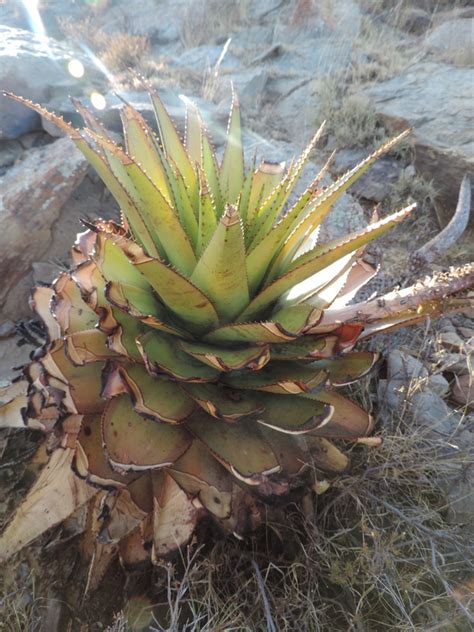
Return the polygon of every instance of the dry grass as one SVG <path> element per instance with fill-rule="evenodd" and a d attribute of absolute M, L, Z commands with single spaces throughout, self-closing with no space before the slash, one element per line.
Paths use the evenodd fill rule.
<path fill-rule="evenodd" d="M 249 0 L 241 0 L 237 2 L 230 0 L 204 0 L 199 3 L 190 3 L 183 15 L 181 30 L 181 38 L 183 45 L 187 48 L 193 48 L 205 44 L 213 44 L 227 39 L 233 31 L 248 23 L 249 19 L 248 12 L 250 4 Z"/>

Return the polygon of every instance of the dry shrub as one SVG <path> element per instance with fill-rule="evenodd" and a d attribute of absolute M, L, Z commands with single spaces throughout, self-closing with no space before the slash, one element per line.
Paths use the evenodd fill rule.
<path fill-rule="evenodd" d="M 212 44 L 227 38 L 236 29 L 248 23 L 249 0 L 240 0 L 236 3 L 232 0 L 204 0 L 198 3 L 192 1 L 184 12 L 181 28 L 181 38 L 183 45 L 187 48 L 193 48 L 205 44 Z"/>
<path fill-rule="evenodd" d="M 118 72 L 126 70 L 130 68 L 138 67 L 149 51 L 149 42 L 147 37 L 142 35 L 135 35 L 127 33 L 116 33 L 108 38 L 107 44 L 101 54 L 101 58 L 107 68 Z"/>

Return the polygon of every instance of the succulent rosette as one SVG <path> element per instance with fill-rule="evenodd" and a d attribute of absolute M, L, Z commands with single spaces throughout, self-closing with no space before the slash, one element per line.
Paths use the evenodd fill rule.
<path fill-rule="evenodd" d="M 12 554 L 51 527 L 82 511 L 84 526 L 97 576 L 117 552 L 125 565 L 165 557 L 190 540 L 201 517 L 207 515 L 239 537 L 263 521 L 265 503 L 286 502 L 308 483 L 308 471 L 324 476 L 344 473 L 350 463 L 338 440 L 363 443 L 373 430 L 371 415 L 337 390 L 369 373 L 378 356 L 370 351 L 353 351 L 357 342 L 375 333 L 414 322 L 448 309 L 464 309 L 471 303 L 460 293 L 472 283 L 473 267 L 363 303 L 352 303 L 356 294 L 378 271 L 363 258 L 366 244 L 412 214 L 413 205 L 369 224 L 364 230 L 326 242 L 317 241 L 319 227 L 340 195 L 407 132 L 388 142 L 332 184 L 322 186 L 327 164 L 304 192 L 289 203 L 321 132 L 320 128 L 300 158 L 288 167 L 267 162 L 245 169 L 239 105 L 233 98 L 224 153 L 220 164 L 196 106 L 189 103 L 184 143 L 157 94 L 150 92 L 159 130 L 157 135 L 129 104 L 122 108 L 125 148 L 114 143 L 100 122 L 80 104 L 76 104 L 88 127 L 79 131 L 52 114 L 18 97 L 69 135 L 105 183 L 121 208 L 121 222 L 98 220 L 88 224 L 72 249 L 73 268 L 60 274 L 51 286 L 35 288 L 31 306 L 43 321 L 47 339 L 19 378 L 1 392 L 0 422 L 3 426 L 40 428 L 47 434 L 47 464 L 0 540 L 1 557 Z"/>

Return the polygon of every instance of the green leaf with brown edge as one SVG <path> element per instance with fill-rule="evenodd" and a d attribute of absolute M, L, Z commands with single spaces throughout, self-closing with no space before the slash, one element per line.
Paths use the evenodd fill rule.
<path fill-rule="evenodd" d="M 275 344 L 271 345 L 270 350 L 272 360 L 284 360 L 288 361 L 301 360 L 305 360 L 312 361 L 319 358 L 328 358 L 334 356 L 338 351 L 338 338 L 334 335 L 321 336 L 305 335 L 300 338 L 281 344 Z"/>
<path fill-rule="evenodd" d="M 181 341 L 180 346 L 183 350 L 194 358 L 218 370 L 227 372 L 242 369 L 259 370 L 265 366 L 270 359 L 269 350 L 267 345 L 249 346 L 238 348 L 220 347 L 208 344 L 193 342 Z"/>
<path fill-rule="evenodd" d="M 155 332 L 147 332 L 140 337 L 137 341 L 137 345 L 144 360 L 146 366 L 149 372 L 155 375 L 167 375 L 172 378 L 181 381 L 188 382 L 200 382 L 215 381 L 219 376 L 220 372 L 196 360 L 179 348 L 175 343 L 173 338 L 163 333 Z"/>
<path fill-rule="evenodd" d="M 136 319 L 151 327 L 179 337 L 189 337 L 186 331 L 178 328 L 169 322 L 170 318 L 162 304 L 156 298 L 151 290 L 147 291 L 137 287 L 115 282 L 110 282 L 106 285 L 105 292 L 105 296 L 110 303 Z"/>
<path fill-rule="evenodd" d="M 117 353 L 108 347 L 107 342 L 108 342 L 107 335 L 97 329 L 93 329 L 75 332 L 64 337 L 66 355 L 75 366 L 82 366 L 96 362 L 102 362 L 116 357 Z"/>
<path fill-rule="evenodd" d="M 149 374 L 143 366 L 134 364 L 126 366 L 118 366 L 117 368 L 133 401 L 133 407 L 138 414 L 156 421 L 177 425 L 184 422 L 189 418 L 196 408 L 196 404 L 177 383 L 165 378 L 158 378 Z"/>
<path fill-rule="evenodd" d="M 156 422 L 138 415 L 133 408 L 131 398 L 127 395 L 120 395 L 108 401 L 101 418 L 102 437 L 108 459 L 112 466 L 120 468 L 126 471 L 140 471 L 159 468 L 171 465 L 188 449 L 191 439 L 188 433 L 181 427 Z"/>
<path fill-rule="evenodd" d="M 224 198 L 230 203 L 236 203 L 241 192 L 244 180 L 244 157 L 242 139 L 240 107 L 237 96 L 234 91 L 232 94 L 232 101 L 228 124 L 226 144 L 220 170 L 220 183 Z"/>
<path fill-rule="evenodd" d="M 196 415 L 187 425 L 190 432 L 202 442 L 216 459 L 238 479 L 250 485 L 259 485 L 266 476 L 279 471 L 280 466 L 273 452 L 260 434 L 258 425 L 253 421 L 242 420 L 234 424 L 217 423 L 210 417 L 203 412 L 200 416 Z"/>
<path fill-rule="evenodd" d="M 112 468 L 106 458 L 102 444 L 101 427 L 101 415 L 85 415 L 82 421 L 81 429 L 78 435 L 75 454 L 72 465 L 75 472 L 82 478 L 91 484 L 107 488 L 122 487 L 126 486 L 136 478 L 137 474 L 131 473 L 120 473 Z"/>
<path fill-rule="evenodd" d="M 201 166 L 202 156 L 201 148 L 202 126 L 203 125 L 199 110 L 194 102 L 186 97 L 180 97 L 184 100 L 186 107 L 185 145 L 189 157 L 192 163 Z"/>
<path fill-rule="evenodd" d="M 147 84 L 154 109 L 161 139 L 165 153 L 167 158 L 171 158 L 177 166 L 178 165 L 188 187 L 192 186 L 193 181 L 195 180 L 196 176 L 193 166 L 174 124 L 157 93 Z"/>
<path fill-rule="evenodd" d="M 244 273 L 245 267 L 245 251 L 243 231 L 236 206 L 228 205 L 209 243 L 200 258 L 191 276 L 191 281 L 207 295 L 213 303 L 219 316 L 221 322 L 229 322 L 248 304 L 249 298 L 247 279 Z"/>
<path fill-rule="evenodd" d="M 164 165 L 164 156 L 161 155 L 161 150 L 152 130 L 148 125 L 140 113 L 128 104 L 126 104 L 120 110 L 120 114 L 122 122 L 125 143 L 127 154 L 137 162 L 153 183 L 171 205 L 173 202 L 173 197 L 171 191 L 166 169 Z"/>
<path fill-rule="evenodd" d="M 276 311 L 270 320 L 262 322 L 251 322 L 225 325 L 213 330 L 203 337 L 205 341 L 217 344 L 228 343 L 283 343 L 294 340 L 299 336 L 309 327 L 314 326 L 310 323 L 317 323 L 322 313 L 310 305 L 294 305 Z"/>
<path fill-rule="evenodd" d="M 359 351 L 361 352 L 351 352 L 333 359 L 326 359 L 318 360 L 311 366 L 316 366 L 327 372 L 329 380 L 334 386 L 341 386 L 353 383 L 368 374 L 373 368 L 379 357 L 378 353 Z"/>
<path fill-rule="evenodd" d="M 313 399 L 309 399 L 298 395 L 284 395 L 260 393 L 257 401 L 261 401 L 264 407 L 263 411 L 258 414 L 257 422 L 276 431 L 288 434 L 304 434 L 328 423 L 332 416 L 333 412 L 333 407 Z"/>
<path fill-rule="evenodd" d="M 310 456 L 306 448 L 305 435 L 294 434 L 290 435 L 274 430 L 261 424 L 260 431 L 265 441 L 269 444 L 281 467 L 282 475 L 289 477 L 295 477 L 304 472 L 307 468 L 311 460 Z"/>
<path fill-rule="evenodd" d="M 259 209 L 264 201 L 280 183 L 285 176 L 285 163 L 264 162 L 258 166 L 253 175 L 246 216 L 246 247 L 250 244 L 252 236 L 252 227 Z"/>
<path fill-rule="evenodd" d="M 239 320 L 244 322 L 250 319 L 255 318 L 288 290 L 331 264 L 338 259 L 360 248 L 404 219 L 416 208 L 414 204 L 369 226 L 360 232 L 316 247 L 296 259 L 285 273 L 265 287 L 239 316 Z"/>
<path fill-rule="evenodd" d="M 193 333 L 202 333 L 218 326 L 219 322 L 215 307 L 206 295 L 190 281 L 178 272 L 165 264 L 160 260 L 149 258 L 143 255 L 134 259 L 134 264 L 146 278 L 157 293 L 161 300 L 171 312 L 186 322 L 186 327 Z"/>
<path fill-rule="evenodd" d="M 111 321 L 113 318 L 114 325 L 113 330 L 109 333 L 108 344 L 109 348 L 119 354 L 136 361 L 143 362 L 140 352 L 137 345 L 137 338 L 142 335 L 146 329 L 140 320 L 132 317 L 116 308 L 111 308 L 109 316 L 107 319 L 107 326 L 111 325 Z M 103 327 L 100 322 L 99 327 Z"/>
<path fill-rule="evenodd" d="M 315 146 L 324 131 L 325 123 L 324 121 L 307 146 L 297 162 L 282 181 L 266 199 L 258 212 L 252 226 L 252 241 L 249 246 L 249 250 L 253 250 L 253 245 L 259 243 L 268 233 L 277 219 L 290 195 L 291 195 L 300 179 L 304 169 Z M 262 267 L 266 272 L 268 265 L 275 254 L 275 251 L 271 257 L 266 256 L 264 260 L 258 260 L 257 267 Z M 251 286 L 258 285 L 263 277 L 258 280 L 252 280 Z"/>
<path fill-rule="evenodd" d="M 150 288 L 149 282 L 131 262 L 120 245 L 120 238 L 117 239 L 100 230 L 97 234 L 95 250 L 93 259 L 106 282 L 112 281 L 134 286 L 149 292 Z"/>
<path fill-rule="evenodd" d="M 154 240 L 160 252 L 164 251 L 169 262 L 177 267 L 185 274 L 190 274 L 196 264 L 196 259 L 192 245 L 189 238 L 180 222 L 179 218 L 167 200 L 134 160 L 122 151 L 119 147 L 115 146 L 105 139 L 89 132 L 94 141 L 101 147 L 106 147 L 110 151 L 114 150 L 114 155 L 124 173 L 122 177 L 124 185 L 139 209 L 147 224 L 151 229 Z"/>
<path fill-rule="evenodd" d="M 48 340 L 53 341 L 61 336 L 61 329 L 51 310 L 55 296 L 54 290 L 48 287 L 40 286 L 33 289 L 30 299 L 30 306 L 41 319 L 47 332 Z"/>
<path fill-rule="evenodd" d="M 199 197 L 198 220 L 198 232 L 196 246 L 196 253 L 199 258 L 207 246 L 215 231 L 217 223 L 217 212 L 214 200 L 207 182 L 205 174 L 198 167 L 199 183 Z"/>
<path fill-rule="evenodd" d="M 374 421 L 370 414 L 353 402 L 345 397 L 334 391 L 326 390 L 322 390 L 313 395 L 306 394 L 303 396 L 329 404 L 334 407 L 334 412 L 331 418 L 327 422 L 311 432 L 311 435 L 329 438 L 354 439 L 367 436 L 373 431 Z"/>
<path fill-rule="evenodd" d="M 222 381 L 233 388 L 254 390 L 285 394 L 294 394 L 305 393 L 315 387 L 323 384 L 326 380 L 327 376 L 325 372 L 318 369 L 314 369 L 307 365 L 302 363 L 292 362 L 273 362 L 257 372 L 248 372 L 244 371 L 227 374 L 222 375 Z"/>
<path fill-rule="evenodd" d="M 86 304 L 81 295 L 81 290 L 68 273 L 61 273 L 53 284 L 54 296 L 52 301 L 51 310 L 60 326 L 63 334 L 69 334 L 86 329 L 90 329 L 96 326 L 98 318 L 96 313 Z"/>
<path fill-rule="evenodd" d="M 203 129 L 201 142 L 202 144 L 202 159 L 201 163 L 216 209 L 216 217 L 219 218 L 224 211 L 224 201 L 220 186 L 219 175 L 219 171 L 214 149 L 211 144 L 209 137 L 205 129 Z"/>
<path fill-rule="evenodd" d="M 65 395 L 63 403 L 70 412 L 81 414 L 94 414 L 102 411 L 104 403 L 100 396 L 101 390 L 101 375 L 105 363 L 94 363 L 83 366 L 74 366 L 65 353 L 65 344 L 63 340 L 56 340 L 52 345 L 49 351 L 42 357 L 40 361 L 49 376 L 49 383 L 54 378 L 54 386 L 64 391 Z"/>
<path fill-rule="evenodd" d="M 271 280 L 285 272 L 308 234 L 312 233 L 323 221 L 335 202 L 345 190 L 366 172 L 369 167 L 381 156 L 386 153 L 396 144 L 408 136 L 411 130 L 407 130 L 383 144 L 374 152 L 320 193 L 311 205 L 311 210 L 303 220 L 295 226 L 293 231 L 283 246 L 275 260 L 269 273 L 268 279 Z"/>
<path fill-rule="evenodd" d="M 167 471 L 187 494 L 198 498 L 205 508 L 218 518 L 225 518 L 229 516 L 231 511 L 231 501 L 232 479 L 228 472 L 198 440 L 194 440 L 189 449 Z"/>
<path fill-rule="evenodd" d="M 185 392 L 204 410 L 213 417 L 218 419 L 222 419 L 229 422 L 234 422 L 243 417 L 254 415 L 263 411 L 263 405 L 258 398 L 257 394 L 218 385 L 210 384 L 187 383 L 181 385 Z"/>

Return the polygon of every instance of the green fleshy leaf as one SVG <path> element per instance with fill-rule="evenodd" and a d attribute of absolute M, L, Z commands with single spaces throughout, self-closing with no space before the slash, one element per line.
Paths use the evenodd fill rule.
<path fill-rule="evenodd" d="M 293 340 L 299 336 L 309 327 L 318 322 L 321 312 L 310 305 L 295 305 L 276 311 L 271 320 L 266 322 L 244 323 L 223 326 L 214 330 L 205 336 L 204 340 L 217 344 L 222 343 L 279 343 Z"/>
<path fill-rule="evenodd" d="M 296 395 L 282 395 L 261 393 L 258 400 L 264 405 L 264 409 L 258 416 L 258 423 L 278 431 L 288 434 L 303 434 L 312 431 L 321 425 L 325 425 L 330 419 L 333 413 L 333 408 L 329 405 L 324 404 L 320 402 Z"/>
<path fill-rule="evenodd" d="M 409 134 L 410 130 L 406 130 L 396 137 L 385 143 L 369 156 L 320 193 L 311 205 L 310 209 L 305 219 L 295 226 L 293 232 L 280 251 L 273 264 L 268 277 L 270 281 L 285 272 L 308 234 L 312 233 L 322 222 L 329 212 L 335 202 L 345 190 L 367 171 L 370 166 L 381 156 L 389 151 L 395 144 L 399 142 Z"/>
<path fill-rule="evenodd" d="M 181 386 L 197 404 L 213 417 L 230 422 L 234 422 L 243 417 L 256 414 L 263 411 L 263 405 L 259 400 L 256 394 L 212 384 L 204 384 L 188 383 Z"/>
<path fill-rule="evenodd" d="M 142 416 L 161 422 L 172 424 L 180 424 L 190 417 L 196 408 L 194 401 L 183 391 L 177 383 L 165 378 L 161 379 L 149 374 L 143 366 L 136 365 L 117 368 L 126 385 L 132 399 L 135 411 Z"/>
<path fill-rule="evenodd" d="M 232 102 L 227 132 L 227 140 L 220 171 L 220 183 L 225 199 L 230 203 L 236 203 L 242 189 L 244 178 L 244 158 L 242 140 L 240 109 L 239 102 L 235 93 L 233 93 Z"/>
<path fill-rule="evenodd" d="M 169 323 L 169 316 L 164 308 L 155 297 L 151 289 L 147 291 L 137 287 L 116 282 L 109 282 L 105 289 L 105 294 L 109 302 L 116 307 L 150 327 L 154 328 L 179 337 L 187 337 L 188 335 L 185 331 L 180 329 Z"/>
<path fill-rule="evenodd" d="M 304 438 L 310 454 L 308 461 L 312 466 L 327 472 L 334 474 L 344 473 L 349 468 L 350 462 L 348 457 L 329 441 L 322 437 L 318 437 L 307 434 Z"/>
<path fill-rule="evenodd" d="M 413 205 L 372 224 L 362 231 L 343 238 L 316 247 L 296 259 L 291 265 L 286 273 L 278 278 L 260 292 L 240 315 L 238 320 L 245 321 L 255 318 L 292 287 L 308 278 L 344 256 L 360 248 L 395 225 L 395 224 L 404 219 L 414 210 L 415 206 Z"/>
<path fill-rule="evenodd" d="M 134 262 L 138 270 L 144 275 L 168 309 L 187 323 L 187 328 L 194 333 L 202 333 L 217 326 L 219 322 L 215 308 L 207 296 L 198 288 L 186 278 L 159 260 L 142 256 L 136 258 Z"/>
<path fill-rule="evenodd" d="M 337 386 L 346 385 L 358 380 L 366 375 L 371 371 L 379 357 L 378 353 L 366 352 L 351 352 L 340 357 L 329 360 L 318 360 L 315 364 L 320 368 L 328 372 L 328 376 L 331 383 Z"/>
<path fill-rule="evenodd" d="M 122 473 L 112 469 L 106 458 L 102 444 L 101 427 L 101 415 L 85 415 L 82 421 L 81 429 L 77 438 L 77 442 L 76 451 L 73 462 L 73 467 L 76 472 L 81 478 L 85 478 L 90 484 L 108 487 L 122 487 L 127 485 L 135 479 L 136 475 L 129 473 Z"/>
<path fill-rule="evenodd" d="M 177 166 L 178 164 L 187 186 L 192 186 L 196 176 L 193 166 L 176 129 L 158 94 L 147 86 L 150 91 L 150 95 L 155 112 L 161 140 L 166 157 L 173 160 Z"/>
<path fill-rule="evenodd" d="M 155 422 L 140 416 L 134 411 L 130 398 L 126 395 L 121 395 L 109 400 L 102 416 L 102 436 L 108 459 L 112 466 L 121 468 L 125 470 L 140 471 L 168 466 L 174 463 L 188 448 L 191 442 L 189 434 L 183 428 Z"/>
<path fill-rule="evenodd" d="M 250 244 L 253 235 L 252 228 L 259 209 L 265 200 L 280 183 L 285 176 L 285 163 L 279 163 L 263 162 L 257 168 L 253 175 L 246 216 L 246 246 Z"/>
<path fill-rule="evenodd" d="M 235 348 L 217 347 L 213 345 L 183 341 L 179 344 L 183 350 L 194 358 L 220 371 L 232 371 L 247 368 L 251 370 L 260 370 L 268 362 L 270 357 L 268 347 L 260 345 L 241 348 Z"/>
<path fill-rule="evenodd" d="M 311 435 L 329 438 L 354 439 L 367 436 L 373 431 L 374 422 L 371 416 L 367 412 L 351 401 L 343 396 L 333 391 L 326 390 L 322 390 L 314 395 L 310 395 L 306 394 L 305 396 L 329 404 L 334 408 L 334 412 L 331 418 L 324 424 L 312 431 Z"/>
<path fill-rule="evenodd" d="M 255 422 L 242 420 L 234 424 L 216 423 L 214 419 L 203 413 L 201 417 L 196 416 L 187 426 L 192 434 L 196 437 L 208 448 L 212 455 L 238 479 L 250 485 L 258 485 L 264 480 L 265 476 L 280 470 L 280 466 L 275 456 L 267 443 L 263 439 Z"/>
<path fill-rule="evenodd" d="M 65 351 L 67 356 L 75 366 L 83 366 L 91 363 L 104 361 L 116 357 L 116 352 L 109 348 L 107 344 L 107 336 L 103 332 L 96 329 L 75 332 L 64 337 L 65 345 Z"/>
<path fill-rule="evenodd" d="M 155 375 L 167 375 L 179 381 L 200 382 L 215 381 L 219 375 L 218 371 L 196 360 L 180 349 L 176 344 L 173 338 L 162 333 L 154 332 L 148 332 L 142 336 L 136 341 L 146 365 L 149 372 Z"/>
<path fill-rule="evenodd" d="M 245 250 L 243 234 L 236 206 L 228 205 L 209 243 L 201 257 L 191 277 L 191 281 L 197 285 L 212 301 L 220 318 L 225 322 L 232 320 L 248 303 L 249 299 L 247 281 L 245 273 Z"/>
<path fill-rule="evenodd" d="M 314 369 L 307 365 L 294 362 L 290 363 L 286 362 L 273 362 L 257 372 L 244 372 L 225 374 L 222 379 L 225 383 L 234 388 L 266 391 L 274 393 L 291 394 L 305 393 L 315 387 L 324 383 L 326 379 L 326 373 L 318 369 Z"/>
<path fill-rule="evenodd" d="M 197 496 L 206 509 L 219 518 L 225 518 L 230 515 L 231 509 L 232 478 L 224 468 L 200 442 L 195 440 L 185 454 L 168 469 L 169 473 L 186 492 L 193 496 Z"/>

